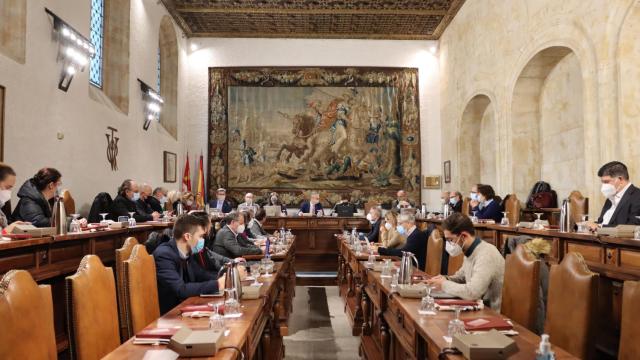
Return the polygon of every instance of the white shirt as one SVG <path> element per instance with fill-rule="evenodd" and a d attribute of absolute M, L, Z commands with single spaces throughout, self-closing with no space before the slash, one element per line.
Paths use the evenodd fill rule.
<path fill-rule="evenodd" d="M 604 225 L 608 225 L 615 211 L 623 196 L 627 190 L 631 185 L 631 183 L 628 183 L 622 190 L 617 193 L 614 197 L 609 199 L 612 203 L 611 207 L 607 210 L 603 216 L 603 219 L 602 224 Z"/>

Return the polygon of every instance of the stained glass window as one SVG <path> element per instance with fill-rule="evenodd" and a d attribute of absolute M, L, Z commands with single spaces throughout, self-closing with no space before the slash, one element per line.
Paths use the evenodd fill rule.
<path fill-rule="evenodd" d="M 104 30 L 103 26 L 104 22 L 104 0 L 91 0 L 90 32 L 90 40 L 95 50 L 94 56 L 91 60 L 89 68 L 89 77 L 90 83 L 98 87 L 102 87 L 103 77 L 102 66 L 103 68 L 103 34 Z"/>

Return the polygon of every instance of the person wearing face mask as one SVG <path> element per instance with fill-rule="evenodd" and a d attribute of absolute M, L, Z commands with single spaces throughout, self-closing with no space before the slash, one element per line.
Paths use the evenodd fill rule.
<path fill-rule="evenodd" d="M 259 205 L 257 205 L 254 201 L 254 194 L 250 193 L 246 193 L 244 198 L 245 202 L 239 205 L 237 209 L 250 209 L 254 211 L 254 214 L 259 209 Z"/>
<path fill-rule="evenodd" d="M 469 196 L 470 200 L 469 205 L 470 209 L 473 211 L 474 208 L 482 208 L 483 206 L 482 202 L 480 200 L 480 196 L 478 190 L 478 188 L 483 185 L 481 184 L 476 184 L 472 186 Z"/>
<path fill-rule="evenodd" d="M 211 200 L 209 204 L 211 209 L 217 209 L 221 212 L 226 214 L 232 211 L 232 207 L 230 202 L 226 200 L 226 189 L 222 188 L 218 188 L 216 192 L 216 200 Z"/>
<path fill-rule="evenodd" d="M 310 196 L 310 200 L 302 203 L 298 213 L 299 216 L 306 214 L 317 215 L 317 212 L 323 210 L 322 204 L 320 202 L 320 196 L 318 192 L 313 192 Z"/>
<path fill-rule="evenodd" d="M 405 243 L 405 238 L 396 230 L 397 224 L 397 220 L 396 213 L 392 211 L 388 211 L 384 217 L 384 221 L 380 227 L 380 243 L 382 247 L 389 248 L 399 248 L 403 247 Z"/>
<path fill-rule="evenodd" d="M 193 249 L 191 257 L 195 261 L 205 270 L 218 273 L 223 266 L 234 259 L 223 256 L 210 249 L 211 244 L 208 240 L 210 237 L 212 225 L 208 214 L 202 211 L 196 211 L 191 213 L 191 215 L 196 216 L 201 222 L 201 224 L 205 230 L 203 238 L 199 241 Z M 238 268 L 242 281 L 246 276 L 246 270 L 244 266 Z M 235 258 L 239 260 L 241 258 Z"/>
<path fill-rule="evenodd" d="M 458 213 L 462 212 L 462 206 L 463 202 L 461 193 L 457 191 L 453 191 L 455 192 L 450 192 L 449 203 L 453 212 L 457 212 Z"/>
<path fill-rule="evenodd" d="M 173 203 L 173 209 L 177 209 L 178 202 L 179 203 L 181 203 L 183 207 L 184 211 L 190 211 L 194 209 L 195 207 L 195 197 L 193 193 L 186 191 L 188 192 L 183 192 L 181 196 L 178 200 Z"/>
<path fill-rule="evenodd" d="M 271 192 L 267 203 L 268 206 L 282 206 L 282 204 L 278 197 L 278 194 L 275 192 Z"/>
<path fill-rule="evenodd" d="M 500 203 L 500 199 L 495 195 L 493 188 L 489 185 L 478 185 L 477 189 L 478 191 L 478 205 L 471 210 L 476 212 L 477 218 L 481 220 L 494 220 L 497 224 L 502 220 L 503 215 Z"/>
<path fill-rule="evenodd" d="M 16 179 L 16 172 L 9 166 L 0 162 L 0 209 L 11 200 L 11 191 L 15 185 Z M 1 209 L 0 212 L 0 226 L 3 234 L 11 234 L 16 225 L 29 224 L 28 222 L 21 221 L 11 222 L 11 218 L 6 215 Z"/>
<path fill-rule="evenodd" d="M 414 215 L 410 214 L 402 214 L 398 216 L 398 224 L 396 228 L 399 234 L 406 237 L 406 242 L 402 248 L 390 248 L 382 247 L 378 248 L 378 254 L 385 256 L 395 256 L 402 257 L 402 252 L 410 252 L 414 254 L 418 261 L 420 270 L 424 270 L 426 262 L 426 251 L 428 234 L 427 234 L 416 228 Z"/>
<path fill-rule="evenodd" d="M 392 202 L 392 209 L 396 209 L 399 210 L 402 208 L 407 208 L 414 207 L 414 203 L 413 202 L 409 200 L 407 193 L 403 190 L 399 190 L 397 193 L 397 199 Z"/>
<path fill-rule="evenodd" d="M 17 194 L 20 199 L 13 213 L 14 220 L 29 222 L 37 227 L 51 227 L 52 206 L 52 202 L 58 191 L 58 189 L 61 185 L 61 175 L 59 171 L 53 168 L 43 168 L 37 172 L 34 176 L 23 184 Z"/>
<path fill-rule="evenodd" d="M 162 213 L 168 200 L 167 195 L 168 192 L 166 188 L 158 187 L 153 190 L 152 195 L 146 198 L 146 202 L 153 212 L 154 211 Z"/>
<path fill-rule="evenodd" d="M 371 225 L 371 230 L 366 236 L 369 242 L 374 243 L 380 242 L 379 241 L 380 227 L 382 222 L 381 209 L 377 206 L 370 208 L 369 212 L 366 217 Z"/>
<path fill-rule="evenodd" d="M 151 215 L 155 218 L 159 218 L 161 213 L 161 212 L 154 211 L 148 203 L 148 199 L 151 198 L 152 189 L 150 185 L 145 183 L 140 186 L 140 198 L 136 202 L 136 211 L 142 215 Z"/>
<path fill-rule="evenodd" d="M 231 212 L 225 216 L 224 221 L 225 225 L 216 233 L 215 239 L 212 248 L 213 251 L 219 254 L 230 258 L 241 257 L 245 255 L 259 255 L 263 253 L 261 249 L 243 236 L 241 236 L 245 230 L 244 216 L 238 212 Z"/>
<path fill-rule="evenodd" d="M 159 220 L 160 214 L 156 212 L 149 214 L 144 214 L 138 211 L 136 203 L 140 198 L 140 194 L 139 187 L 136 181 L 127 178 L 121 185 L 118 190 L 118 194 L 114 200 L 112 206 L 111 214 L 113 219 L 117 220 L 121 216 L 130 216 L 130 213 L 134 213 L 133 217 L 138 223 L 142 222 Z"/>
<path fill-rule="evenodd" d="M 496 311 L 500 311 L 505 264 L 504 259 L 496 247 L 475 236 L 475 229 L 470 219 L 463 214 L 455 213 L 443 221 L 442 226 L 446 243 L 446 252 L 453 257 L 464 254 L 462 267 L 454 274 L 447 276 L 439 275 L 428 280 L 428 283 L 447 293 L 461 298 L 465 300 L 482 300 L 489 303 L 490 307 Z"/>
<path fill-rule="evenodd" d="M 159 245 L 153 253 L 156 266 L 158 291 L 158 297 L 160 305 L 160 313 L 164 314 L 189 297 L 198 296 L 202 294 L 214 294 L 224 287 L 224 276 L 217 278 L 217 273 L 204 270 L 192 257 L 199 243 L 202 243 L 206 229 L 203 225 L 203 218 L 190 214 L 179 216 L 173 227 L 173 238 L 169 241 Z"/>
<path fill-rule="evenodd" d="M 629 181 L 629 174 L 626 165 L 617 161 L 613 161 L 602 166 L 599 170 L 597 175 L 600 177 L 602 183 L 601 188 L 601 192 L 606 199 L 600 215 L 598 219 L 598 224 L 591 222 L 589 226 L 591 230 L 595 230 L 600 226 L 609 227 L 626 224 L 640 225 L 640 219 L 636 218 L 640 215 L 640 190 Z"/>

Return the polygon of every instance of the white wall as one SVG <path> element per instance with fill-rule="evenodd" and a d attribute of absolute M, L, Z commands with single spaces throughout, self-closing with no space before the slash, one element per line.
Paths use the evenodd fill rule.
<path fill-rule="evenodd" d="M 421 125 L 422 173 L 437 175 L 442 173 L 439 105 L 439 83 L 437 58 L 429 52 L 429 48 L 438 44 L 432 41 L 335 40 L 277 39 L 195 39 L 189 40 L 196 50 L 189 50 L 188 83 L 186 93 L 188 148 L 191 155 L 207 150 L 208 67 L 238 66 L 374 66 L 397 67 L 415 67 L 419 69 L 419 82 Z M 423 201 L 436 205 L 440 198 L 440 191 L 422 191 Z"/>
<path fill-rule="evenodd" d="M 22 65 L 0 54 L 0 85 L 6 86 L 4 161 L 14 167 L 18 175 L 18 186 L 43 166 L 54 167 L 63 173 L 63 187 L 70 189 L 82 213 L 87 213 L 93 197 L 100 191 L 107 191 L 114 195 L 118 185 L 126 178 L 148 181 L 155 186 L 161 185 L 163 178 L 163 150 L 174 152 L 182 159 L 185 130 L 183 123 L 179 121 L 179 140 L 172 139 L 164 129 L 154 123 L 146 133 L 142 128 L 143 121 L 141 95 L 137 77 L 155 87 L 156 81 L 156 61 L 160 20 L 168 12 L 155 0 L 131 0 L 130 77 L 130 99 L 129 114 L 125 114 L 89 98 L 88 69 L 76 75 L 68 92 L 58 91 L 57 86 L 61 66 L 56 61 L 58 44 L 52 40 L 52 22 L 43 9 L 47 7 L 88 37 L 90 8 L 89 1 L 28 0 L 26 64 Z M 112 172 L 106 157 L 106 135 L 108 125 L 117 128 L 119 140 L 118 171 Z M 178 120 L 184 117 L 183 95 L 186 85 L 183 80 L 186 69 L 185 41 L 181 36 L 181 31 L 176 27 L 180 50 L 181 66 L 179 74 Z M 64 140 L 57 140 L 57 132 L 64 134 Z M 164 184 L 168 187 L 175 187 L 179 184 Z M 15 190 L 12 204 L 16 204 Z"/>

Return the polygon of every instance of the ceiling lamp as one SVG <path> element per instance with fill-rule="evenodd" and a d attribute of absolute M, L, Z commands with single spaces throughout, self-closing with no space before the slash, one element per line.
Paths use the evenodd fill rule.
<path fill-rule="evenodd" d="M 157 91 L 156 91 L 144 82 L 142 80 L 138 79 L 141 88 L 143 104 L 144 108 L 143 112 L 144 114 L 144 122 L 143 129 L 147 131 L 152 121 L 159 121 L 160 112 L 161 112 L 164 101 Z"/>

